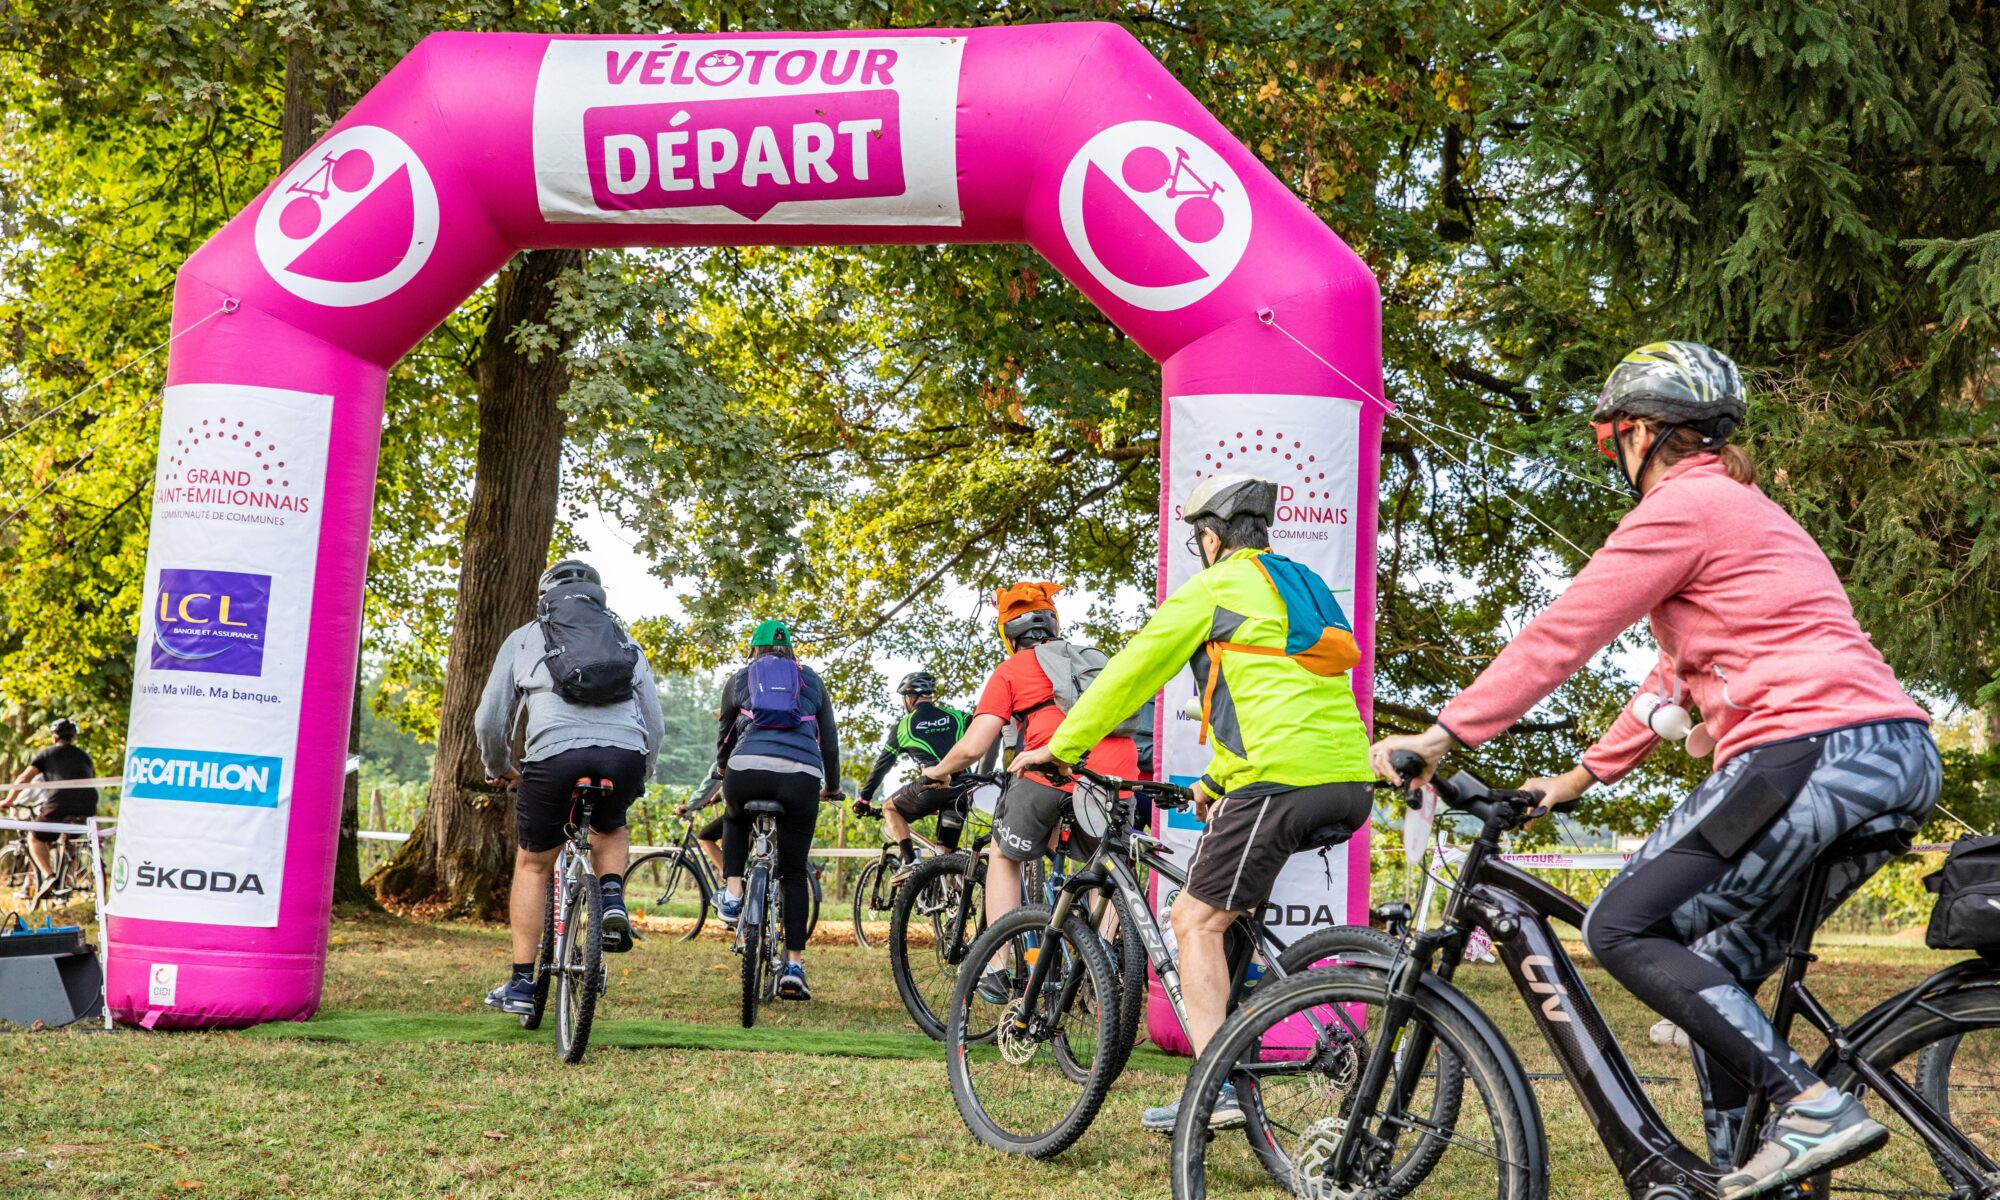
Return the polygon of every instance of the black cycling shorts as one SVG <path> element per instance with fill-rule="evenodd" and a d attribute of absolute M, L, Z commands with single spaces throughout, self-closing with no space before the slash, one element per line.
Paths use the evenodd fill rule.
<path fill-rule="evenodd" d="M 31 819 L 37 823 L 74 824 L 80 827 L 76 831 L 79 836 L 84 833 L 83 823 L 98 812 L 95 800 L 87 798 L 81 799 L 59 792 L 54 797 L 48 800 L 39 808 Z M 35 830 L 31 836 L 37 841 L 53 845 L 61 837 L 70 835 Z"/>
<path fill-rule="evenodd" d="M 595 832 L 607 834 L 626 828 L 628 806 L 643 791 L 647 769 L 647 756 L 636 750 L 596 746 L 575 748 L 544 759 L 523 763 L 516 789 L 517 844 L 533 854 L 556 849 L 565 839 L 565 828 L 571 823 L 571 793 L 579 778 L 612 780 L 612 799 L 598 802 L 592 809 L 590 825 Z"/>
<path fill-rule="evenodd" d="M 719 813 L 696 832 L 696 841 L 705 842 L 720 844 L 724 835 L 724 816 Z"/>
<path fill-rule="evenodd" d="M 1322 784 L 1257 795 L 1230 794 L 1216 802 L 1191 864 L 1185 893 L 1217 909 L 1238 912 L 1255 910 L 1267 902 L 1280 872 L 1292 855 L 1309 846 L 1315 834 L 1331 827 L 1342 841 L 1364 826 L 1372 810 L 1372 785 L 1358 782 Z"/>
<path fill-rule="evenodd" d="M 914 821 L 950 811 L 963 818 L 969 805 L 969 791 L 958 787 L 934 785 L 920 780 L 907 785 L 893 793 L 885 800 L 885 807 L 893 807 L 906 821 Z"/>

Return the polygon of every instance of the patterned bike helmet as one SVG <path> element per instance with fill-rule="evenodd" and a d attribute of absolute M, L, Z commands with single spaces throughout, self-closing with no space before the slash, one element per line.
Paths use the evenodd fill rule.
<path fill-rule="evenodd" d="M 1201 480 L 1192 491 L 1183 509 L 1183 520 L 1191 524 L 1201 518 L 1210 517 L 1226 522 L 1239 515 L 1248 514 L 1262 517 L 1267 523 L 1274 517 L 1279 489 L 1277 483 L 1243 472 L 1223 472 Z"/>
<path fill-rule="evenodd" d="M 1619 417 L 1646 419 L 1691 428 L 1703 436 L 1707 449 L 1719 448 L 1743 422 L 1747 411 L 1739 368 L 1729 357 L 1703 344 L 1681 341 L 1647 343 L 1627 354 L 1610 375 L 1591 415 L 1592 422 L 1607 422 Z"/>

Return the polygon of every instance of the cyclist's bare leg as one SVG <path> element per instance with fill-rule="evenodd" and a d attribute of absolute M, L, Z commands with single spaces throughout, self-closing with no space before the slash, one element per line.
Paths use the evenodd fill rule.
<path fill-rule="evenodd" d="M 630 840 L 629 827 L 625 827 L 608 834 L 592 830 L 590 836 L 592 869 L 601 877 L 610 874 L 623 875 L 628 864 Z"/>
<path fill-rule="evenodd" d="M 1020 896 L 1022 885 L 1022 865 L 1002 854 L 997 843 L 990 843 L 987 849 L 988 860 L 986 884 L 984 890 L 986 919 L 989 926 L 1020 906 Z M 1002 953 L 989 965 L 995 969 L 1004 969 L 1008 964 L 1007 951 L 1003 948 Z"/>
<path fill-rule="evenodd" d="M 714 841 L 697 839 L 697 843 L 703 853 L 709 860 L 718 876 L 722 875 L 724 869 L 722 848 L 719 841 Z"/>
<path fill-rule="evenodd" d="M 531 962 L 535 959 L 546 912 L 548 890 L 559 848 L 538 852 L 517 848 L 516 861 L 510 895 L 510 924 L 512 939 L 513 961 L 517 963 Z"/>
<path fill-rule="evenodd" d="M 895 805 L 893 796 L 884 800 L 882 807 L 884 826 L 887 840 L 899 843 L 912 837 L 909 821 L 900 812 Z"/>
<path fill-rule="evenodd" d="M 1183 891 L 1175 900 L 1170 910 L 1171 923 L 1176 937 L 1183 998 L 1188 1020 L 1187 1036 L 1198 1058 L 1226 1018 L 1230 975 L 1224 935 L 1240 913 L 1214 908 Z"/>
<path fill-rule="evenodd" d="M 47 876 L 53 872 L 52 853 L 53 842 L 44 841 L 32 832 L 25 835 L 29 856 L 41 876 Z"/>

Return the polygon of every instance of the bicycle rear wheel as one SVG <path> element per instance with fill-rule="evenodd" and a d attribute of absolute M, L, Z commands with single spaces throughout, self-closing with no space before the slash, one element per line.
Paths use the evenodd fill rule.
<path fill-rule="evenodd" d="M 810 908 L 807 927 L 808 942 L 816 931 L 822 905 L 823 895 L 820 866 L 813 864 L 808 867 L 809 899 Z"/>
<path fill-rule="evenodd" d="M 1401 1063 L 1418 1085 L 1409 1105 L 1392 1105 L 1393 1079 L 1367 1103 L 1355 1091 L 1385 1023 L 1387 972 L 1363 966 L 1314 970 L 1259 987 L 1222 1028 L 1189 1077 L 1174 1135 L 1171 1165 L 1175 1200 L 1264 1191 L 1274 1171 L 1270 1160 L 1259 1154 L 1247 1162 L 1213 1142 L 1208 1125 L 1224 1083 L 1235 1082 L 1239 1099 L 1262 1106 L 1265 1131 L 1286 1163 L 1285 1189 L 1302 1197 L 1402 1196 L 1424 1181 L 1437 1196 L 1537 1200 L 1548 1193 L 1541 1121 L 1524 1072 L 1497 1032 L 1429 989 L 1419 990 L 1408 1021 L 1396 1032 L 1398 1046 L 1420 1031 L 1433 1045 L 1424 1064 Z M 1443 1056 L 1454 1058 L 1473 1086 L 1454 1110 L 1452 1128 L 1435 1127 L 1428 1121 Z M 1346 1176 L 1327 1178 L 1331 1155 L 1358 1104 L 1365 1109 L 1362 1134 L 1388 1153 L 1359 1154 Z M 1413 1137 L 1420 1152 L 1434 1139 L 1443 1144 L 1417 1174 L 1411 1172 Z"/>
<path fill-rule="evenodd" d="M 925 860 L 896 894 L 888 938 L 891 973 L 906 1011 L 926 1035 L 938 1041 L 945 1037 L 945 1018 L 961 965 L 965 962 L 971 945 L 985 925 L 982 874 L 963 852 Z M 968 1037 L 974 1042 L 987 1040 L 991 1030 L 972 1030 Z"/>
<path fill-rule="evenodd" d="M 1024 906 L 997 920 L 972 944 L 955 986 L 946 1026 L 946 1059 L 954 1100 L 969 1129 L 989 1147 L 1044 1160 L 1064 1151 L 1089 1128 L 1112 1082 L 1110 1060 L 1116 1037 L 1115 977 L 1099 936 L 1080 915 L 1073 915 L 1057 930 L 1049 932 L 1050 909 Z M 1005 953 L 1015 982 L 1007 1004 L 996 1004 L 978 994 L 983 964 Z M 1032 1010 L 1020 988 L 1038 956 L 1055 956 Z M 990 1044 L 974 1044 L 968 1032 L 998 1026 Z M 1073 1076 L 1078 1064 L 1088 1067 L 1081 1081 Z"/>
<path fill-rule="evenodd" d="M 893 870 L 885 865 L 888 860 L 884 856 L 871 861 L 864 866 L 857 877 L 852 905 L 852 929 L 856 944 L 863 949 L 880 948 L 886 944 L 886 934 L 872 935 L 865 927 L 865 922 L 874 922 L 890 910 L 888 880 Z"/>
<path fill-rule="evenodd" d="M 1868 1040 L 1861 1053 L 1878 1070 L 1896 1073 L 1990 1160 L 2000 1162 L 2000 986 L 1974 986 L 1944 993 L 1909 1009 L 1888 1029 Z M 1866 1159 L 1818 1176 L 1807 1187 L 1812 1195 L 1892 1195 L 1904 1197 L 2000 1196 L 2000 1178 L 1981 1179 L 1958 1171 L 1932 1149 L 1923 1134 L 1896 1115 L 1882 1096 L 1869 1091 L 1862 1096 L 1871 1115 L 1891 1130 L 1890 1144 Z M 1853 1093 L 1862 1082 L 1850 1068 L 1829 1072 L 1827 1083 Z"/>
<path fill-rule="evenodd" d="M 603 951 L 603 896 L 595 877 L 578 864 L 572 868 L 563 931 L 558 940 L 560 971 L 556 983 L 557 1047 L 560 1058 L 567 1063 L 579 1063 L 586 1052 L 597 1002 L 604 988 Z"/>
<path fill-rule="evenodd" d="M 753 868 L 745 886 L 745 907 L 738 924 L 739 933 L 737 950 L 741 957 L 741 1025 L 745 1028 L 753 1028 L 764 989 L 767 948 L 765 944 L 769 915 L 765 905 L 767 868 L 761 865 Z"/>
<path fill-rule="evenodd" d="M 676 847 L 647 853 L 631 860 L 625 876 L 625 898 L 633 920 L 676 918 L 691 919 L 693 923 L 675 939 L 686 942 L 699 936 L 710 913 L 711 893 L 707 878 L 699 863 L 690 860 L 700 851 L 688 852 Z"/>
<path fill-rule="evenodd" d="M 552 979 L 556 969 L 556 926 L 555 895 L 557 890 L 552 879 L 545 899 L 543 929 L 538 943 L 533 978 L 531 1012 L 519 1016 L 521 1027 L 530 1030 L 538 1029 L 545 1013 Z"/>

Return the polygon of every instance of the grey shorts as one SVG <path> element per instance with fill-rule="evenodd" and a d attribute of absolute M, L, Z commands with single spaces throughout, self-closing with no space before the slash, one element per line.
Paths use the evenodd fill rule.
<path fill-rule="evenodd" d="M 1011 781 L 998 802 L 992 826 L 993 843 L 1005 857 L 1016 862 L 1028 862 L 1046 852 L 1050 836 L 1071 808 L 1072 798 L 1070 794 L 1024 774 Z"/>

